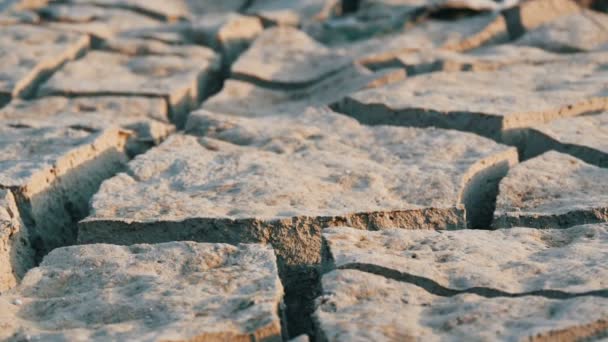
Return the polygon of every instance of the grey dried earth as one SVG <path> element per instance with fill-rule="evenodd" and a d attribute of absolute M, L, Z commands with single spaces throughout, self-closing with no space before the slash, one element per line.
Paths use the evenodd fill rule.
<path fill-rule="evenodd" d="M 598 341 L 608 338 L 608 15 L 605 0 L 67 0 L 0 0 L 0 341 L 233 341 Z"/>

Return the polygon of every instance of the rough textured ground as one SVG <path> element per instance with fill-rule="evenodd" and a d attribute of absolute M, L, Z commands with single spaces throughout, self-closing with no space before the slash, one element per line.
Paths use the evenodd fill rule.
<path fill-rule="evenodd" d="M 272 249 L 262 245 L 239 245 L 183 243 L 174 242 L 157 245 L 135 245 L 127 247 L 101 244 L 60 248 L 50 253 L 37 268 L 32 269 L 14 291 L 0 299 L 0 339 L 88 341 L 129 340 L 155 341 L 162 340 L 182 341 L 197 340 L 248 340 L 281 341 L 280 309 L 283 290 L 280 282 Z"/>
<path fill-rule="evenodd" d="M 434 341 L 597 341 L 608 338 L 606 227 L 608 219 L 608 1 L 597 0 L 0 0 L 0 341 L 127 339 L 137 341 L 186 340 Z"/>
<path fill-rule="evenodd" d="M 498 228 L 514 227 L 518 226 L 544 228 L 551 227 L 555 228 L 566 227 L 582 223 L 608 222 L 608 170 L 591 165 L 571 156 L 551 151 L 515 166 L 501 181 L 494 216 L 494 226 Z"/>

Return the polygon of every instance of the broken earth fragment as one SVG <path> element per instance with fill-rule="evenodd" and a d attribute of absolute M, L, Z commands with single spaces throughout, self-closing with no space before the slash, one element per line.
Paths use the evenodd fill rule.
<path fill-rule="evenodd" d="M 558 18 L 526 33 L 514 43 L 521 45 L 534 46 L 550 51 L 561 52 L 581 52 L 598 50 L 608 47 L 608 14 L 607 14 L 584 9 L 579 12 Z"/>
<path fill-rule="evenodd" d="M 37 86 L 38 82 L 65 62 L 78 56 L 89 44 L 88 36 L 74 33 L 62 32 L 44 28 L 26 25 L 12 25 L 10 26 L 0 26 L 0 106 L 15 97 L 28 97 Z"/>
<path fill-rule="evenodd" d="M 501 180 L 494 218 L 493 226 L 497 228 L 521 227 L 550 228 L 564 228 L 587 223 L 608 222 L 608 169 L 603 169 L 586 163 L 571 156 L 551 151 L 519 164 L 511 169 L 505 178 Z"/>
<path fill-rule="evenodd" d="M 88 34 L 103 39 L 108 39 L 124 31 L 131 30 L 138 28 L 156 25 L 160 22 L 147 16 L 123 9 L 107 8 L 87 5 L 50 4 L 39 11 L 45 20 L 47 25 L 51 28 L 59 30 L 70 31 Z"/>
<path fill-rule="evenodd" d="M 603 112 L 599 114 L 592 114 L 560 119 L 549 123 L 532 126 L 525 134 L 527 134 L 526 141 L 524 148 L 524 155 L 526 159 L 531 158 L 544 152 L 550 150 L 554 150 L 564 153 L 570 154 L 588 163 L 601 167 L 608 167 L 608 112 Z"/>
<path fill-rule="evenodd" d="M 207 48 L 188 46 L 190 47 L 168 46 L 158 42 L 150 42 L 134 40 L 117 40 L 108 42 L 107 49 L 118 52 L 93 51 L 77 61 L 70 62 L 43 84 L 37 93 L 41 96 L 48 95 L 81 96 L 147 96 L 164 98 L 170 108 L 172 121 L 179 126 L 184 124 L 188 111 L 196 107 L 206 94 L 215 87 L 216 78 L 221 66 L 219 57 Z"/>
<path fill-rule="evenodd" d="M 281 341 L 281 330 L 280 314 L 283 291 L 278 275 L 275 256 L 271 248 L 263 245 L 246 245 L 204 244 L 189 242 L 173 242 L 157 245 L 135 245 L 127 247 L 111 245 L 91 245 L 67 247 L 54 250 L 44 259 L 40 266 L 29 271 L 19 286 L 9 293 L 0 297 L 0 340 L 8 339 L 57 340 L 101 341 L 114 340 L 158 341 L 225 340 L 250 341 Z"/>
<path fill-rule="evenodd" d="M 95 5 L 102 6 L 106 8 L 125 8 L 137 12 L 144 13 L 150 16 L 170 21 L 175 21 L 181 19 L 190 19 L 199 15 L 212 14 L 217 14 L 227 12 L 236 12 L 245 6 L 247 0 L 224 0 L 220 1 L 214 0 L 173 0 L 169 1 L 165 0 L 69 0 L 67 1 L 74 4 Z"/>
<path fill-rule="evenodd" d="M 14 198 L 11 192 L 6 190 L 0 190 L 0 294 L 16 285 L 23 276 L 27 270 L 34 266 L 34 252 L 30 244 L 27 230 L 22 220 Z"/>
<path fill-rule="evenodd" d="M 324 230 L 323 236 L 327 245 L 325 258 L 327 267 L 342 269 L 355 269 L 418 285 L 439 296 L 451 296 L 464 292 L 475 294 L 485 297 L 507 297 L 515 295 L 533 294 L 553 298 L 565 298 L 581 294 L 603 296 L 608 295 L 608 265 L 604 262 L 608 256 L 608 223 L 577 226 L 566 229 L 553 229 L 541 230 L 529 228 L 502 229 L 493 231 L 481 230 L 469 230 L 447 231 L 389 229 L 375 232 L 365 231 L 349 228 L 330 228 Z"/>
<path fill-rule="evenodd" d="M 578 56 L 565 57 L 537 65 L 510 65 L 495 71 L 481 72 L 441 72 L 422 75 L 382 87 L 360 91 L 349 96 L 334 106 L 339 112 L 345 113 L 367 124 L 391 124 L 411 126 L 432 126 L 469 131 L 498 140 L 511 130 L 519 129 L 560 118 L 608 109 L 608 93 L 605 88 L 608 71 L 605 66 L 607 53 L 599 52 Z"/>
<path fill-rule="evenodd" d="M 490 71 L 517 64 L 541 64 L 561 59 L 561 55 L 545 51 L 539 48 L 524 46 L 518 46 L 505 44 L 479 48 L 466 53 L 452 51 L 440 49 L 425 49 L 405 52 L 388 59 L 383 59 L 376 62 L 372 60 L 366 62 L 365 66 L 373 70 L 388 68 L 402 68 L 407 70 L 407 75 L 412 76 L 432 72 L 443 71 L 447 72 L 460 71 Z"/>
<path fill-rule="evenodd" d="M 130 155 L 140 154 L 150 147 L 159 143 L 175 129 L 169 122 L 166 104 L 161 98 L 106 96 L 69 98 L 52 96 L 31 100 L 14 100 L 0 110 L 0 122 L 14 126 L 45 127 L 80 127 L 95 131 L 99 131 L 117 125 L 134 132 L 129 137 L 127 148 Z"/>
<path fill-rule="evenodd" d="M 356 270 L 335 270 L 323 276 L 322 281 L 323 294 L 317 301 L 318 307 L 314 315 L 319 339 L 326 341 L 516 341 L 577 340 L 602 336 L 608 328 L 608 298 L 598 297 L 578 297 L 562 300 L 536 296 L 486 298 L 478 295 L 465 293 L 447 297 L 434 295 L 415 285 Z"/>
<path fill-rule="evenodd" d="M 263 32 L 232 66 L 232 77 L 253 83 L 275 87 L 301 87 L 308 86 L 325 78 L 351 65 L 352 59 L 339 52 L 330 49 L 316 42 L 304 33 L 294 28 L 288 27 L 274 27 Z"/>
<path fill-rule="evenodd" d="M 424 228 L 464 228 L 466 218 L 475 219 L 483 205 L 470 202 L 487 196 L 489 182 L 496 182 L 517 159 L 515 150 L 471 134 L 443 130 L 394 127 L 366 127 L 349 118 L 328 111 L 310 110 L 298 115 L 245 118 L 202 111 L 194 114 L 188 125 L 189 132 L 202 136 L 174 135 L 158 147 L 130 162 L 129 171 L 105 182 L 93 200 L 91 216 L 82 222 L 79 237 L 82 243 L 97 242 L 129 243 L 150 239 L 157 241 L 189 239 L 236 242 L 243 240 L 273 242 L 279 256 L 289 263 L 314 263 L 319 261 L 320 241 L 319 231 L 326 226 L 351 222 L 361 228 L 396 226 L 409 229 Z M 139 233 L 148 230 L 156 232 L 143 235 Z M 157 230 L 169 225 L 173 228 Z"/>
<path fill-rule="evenodd" d="M 393 69 L 382 70 L 378 72 L 372 72 L 363 67 L 353 65 L 307 87 L 290 89 L 285 87 L 279 87 L 275 90 L 242 81 L 231 79 L 226 80 L 221 91 L 203 103 L 202 108 L 213 111 L 249 117 L 282 114 L 291 114 L 304 111 L 308 106 L 325 106 L 340 100 L 345 96 L 361 89 L 377 87 L 405 79 L 405 74 L 403 70 Z"/>
<path fill-rule="evenodd" d="M 66 127 L 15 125 L 0 122 L 0 188 L 11 190 L 15 196 L 22 218 L 28 229 L 29 236 L 38 258 L 54 248 L 74 243 L 76 239 L 76 222 L 88 214 L 88 200 L 96 192 L 101 181 L 115 174 L 126 165 L 125 147 L 129 134 L 121 129 L 111 127 L 98 131 L 80 127 Z"/>

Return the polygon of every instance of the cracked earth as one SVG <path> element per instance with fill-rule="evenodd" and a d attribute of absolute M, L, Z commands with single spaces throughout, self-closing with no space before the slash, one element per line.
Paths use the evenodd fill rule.
<path fill-rule="evenodd" d="M 608 3 L 603 0 L 227 0 L 0 0 L 0 341 L 601 341 L 608 338 Z"/>

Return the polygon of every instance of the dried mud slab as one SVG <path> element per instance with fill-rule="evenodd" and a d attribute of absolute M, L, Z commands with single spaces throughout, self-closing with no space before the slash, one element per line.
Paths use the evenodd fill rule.
<path fill-rule="evenodd" d="M 36 340 L 106 341 L 111 340 L 159 341 L 216 341 L 225 340 L 248 341 L 281 341 L 281 325 L 279 315 L 283 291 L 278 275 L 275 256 L 271 248 L 261 245 L 248 245 L 202 244 L 190 242 L 172 242 L 155 245 L 118 246 L 101 244 L 61 248 L 53 251 L 46 257 L 40 266 L 29 271 L 19 286 L 0 298 L 0 340 L 15 340 L 27 339 Z"/>
<path fill-rule="evenodd" d="M 193 46 L 171 46 L 158 42 L 133 39 L 118 39 L 106 43 L 105 49 L 110 51 L 92 51 L 82 58 L 67 64 L 39 88 L 38 96 L 58 95 L 69 96 L 143 96 L 164 98 L 169 106 L 172 121 L 179 126 L 183 125 L 188 112 L 196 106 L 209 91 L 215 87 L 216 78 L 221 67 L 220 58 L 208 48 Z"/>
<path fill-rule="evenodd" d="M 491 231 L 485 230 L 470 230 L 448 231 L 391 229 L 373 232 L 349 228 L 330 228 L 324 230 L 323 237 L 326 244 L 326 267 L 341 269 L 355 269 L 419 286 L 436 295 L 445 296 L 454 296 L 464 292 L 485 297 L 507 297 L 531 295 L 560 299 L 583 295 L 606 297 L 608 293 L 608 267 L 604 261 L 608 255 L 608 223 L 577 226 L 565 229 L 550 229 L 516 228 Z"/>
<path fill-rule="evenodd" d="M 391 124 L 413 126 L 432 126 L 469 131 L 498 140 L 503 139 L 506 132 L 564 117 L 572 116 L 608 108 L 608 93 L 605 85 L 608 74 L 606 67 L 607 54 L 603 52 L 564 57 L 560 60 L 539 65 L 514 65 L 487 72 L 444 72 L 421 75 L 382 87 L 360 91 L 349 96 L 335 105 L 334 109 L 351 116 L 366 124 Z"/>
<path fill-rule="evenodd" d="M 457 51 L 463 51 L 498 42 L 506 42 L 508 38 L 506 24 L 502 16 L 495 14 L 488 14 L 469 18 L 452 21 L 429 20 L 400 32 L 372 38 L 364 41 L 347 44 L 342 44 L 334 47 L 344 49 L 350 56 L 354 56 L 358 61 L 364 64 L 377 63 L 391 59 L 401 54 L 426 49 L 441 49 Z"/>
<path fill-rule="evenodd" d="M 414 129 L 395 127 L 366 127 L 347 117 L 326 111 L 314 111 L 288 116 L 246 118 L 200 111 L 192 115 L 186 129 L 194 135 L 174 135 L 157 147 L 133 160 L 128 170 L 105 182 L 92 200 L 92 214 L 80 223 L 79 238 L 80 243 L 101 242 L 127 244 L 137 241 L 156 242 L 183 240 L 236 243 L 241 242 L 271 242 L 276 251 L 286 292 L 288 314 L 291 334 L 310 331 L 309 320 L 318 277 L 317 268 L 321 254 L 321 231 L 324 227 L 348 224 L 361 229 L 376 229 L 384 227 L 400 227 L 408 229 L 443 229 L 467 227 L 467 221 L 492 213 L 493 208 L 485 208 L 497 186 L 497 181 L 517 159 L 516 151 L 474 135 L 451 131 Z"/>
<path fill-rule="evenodd" d="M 608 222 L 608 169 L 603 169 L 586 163 L 571 156 L 551 151 L 519 164 L 511 169 L 506 177 L 501 180 L 494 218 L 493 226 L 497 228 L 517 227 L 554 228 L 564 228 L 587 223 Z"/>
<path fill-rule="evenodd" d="M 563 52 L 581 52 L 597 50 L 608 47 L 608 14 L 598 12 L 584 9 L 579 12 L 556 19 L 524 34 L 521 38 L 516 41 L 516 44 L 540 47 L 548 51 Z"/>
<path fill-rule="evenodd" d="M 216 14 L 201 16 L 191 22 L 190 26 L 192 39 L 197 43 L 209 46 L 216 51 L 221 51 L 225 65 L 231 65 L 251 44 L 264 30 L 261 19 L 232 13 L 226 14 Z"/>
<path fill-rule="evenodd" d="M 254 84 L 234 79 L 226 80 L 221 91 L 204 102 L 202 107 L 209 110 L 245 116 L 265 116 L 277 114 L 291 114 L 300 112 L 311 106 L 318 106 L 327 105 L 340 100 L 349 94 L 367 88 L 371 88 L 405 79 L 405 74 L 403 70 L 390 69 L 372 72 L 363 67 L 352 65 L 310 86 L 292 89 L 281 87 L 276 89 L 258 86 Z"/>
<path fill-rule="evenodd" d="M 136 29 L 121 33 L 121 38 L 136 38 L 156 40 L 164 43 L 177 45 L 198 44 L 209 47 L 221 54 L 224 64 L 228 67 L 247 48 L 264 29 L 261 20 L 255 17 L 246 16 L 234 13 L 210 14 L 196 17 L 189 21 L 184 21 Z"/>
<path fill-rule="evenodd" d="M 241 80 L 248 81 L 255 84 L 278 88 L 301 87 L 309 86 L 339 71 L 352 65 L 352 59 L 341 53 L 332 50 L 316 42 L 303 32 L 291 27 L 276 27 L 264 31 L 253 43 L 247 51 L 242 54 L 232 67 L 232 77 Z"/>
<path fill-rule="evenodd" d="M 0 190 L 0 294 L 14 287 L 24 275 L 27 270 L 34 266 L 34 252 L 30 245 L 27 231 L 21 218 L 14 198 L 11 192 L 6 190 Z"/>
<path fill-rule="evenodd" d="M 561 17 L 573 14 L 581 11 L 581 7 L 574 1 L 570 0 L 535 0 L 533 1 L 522 1 L 516 6 L 506 9 L 502 13 L 506 20 L 509 33 L 512 39 L 518 38 L 526 32 L 534 29 L 544 24 L 557 20 Z"/>
<path fill-rule="evenodd" d="M 340 0 L 310 0 L 306 1 L 292 0 L 256 0 L 246 9 L 246 13 L 258 16 L 264 21 L 266 25 L 292 26 L 297 27 L 309 22 L 322 21 L 331 16 L 340 6 Z"/>
<path fill-rule="evenodd" d="M 342 16 L 338 17 L 334 16 L 320 22 L 314 22 L 304 25 L 304 29 L 320 41 L 331 44 L 336 44 L 367 39 L 376 39 L 381 35 L 402 31 L 406 28 L 419 24 L 424 17 L 441 12 L 483 12 L 496 11 L 503 6 L 499 4 L 488 0 L 474 1 L 449 0 L 441 1 L 413 0 L 409 1 L 393 0 L 365 0 L 350 2 L 354 6 L 349 6 L 349 2 L 342 1 L 341 11 Z M 433 20 L 432 26 L 442 22 Z M 507 27 L 502 25 L 503 33 Z"/>
<path fill-rule="evenodd" d="M 159 98 L 107 96 L 67 98 L 63 97 L 51 96 L 34 100 L 14 100 L 0 110 L 0 122 L 13 126 L 36 127 L 77 127 L 94 131 L 98 131 L 118 125 L 134 133 L 128 138 L 127 149 L 130 155 L 138 154 L 159 143 L 176 129 L 169 122 L 168 109 L 165 102 Z"/>
<path fill-rule="evenodd" d="M 215 14 L 225 12 L 235 12 L 243 8 L 246 4 L 248 0 L 224 0 L 220 1 L 214 0 L 173 0 L 169 1 L 165 0 L 69 0 L 70 3 L 75 4 L 95 5 L 106 7 L 125 8 L 151 16 L 160 18 L 171 21 L 179 19 L 190 18 L 206 14 Z"/>
<path fill-rule="evenodd" d="M 109 39 L 123 31 L 132 30 L 137 28 L 157 25 L 161 22 L 144 15 L 127 10 L 100 7 L 89 5 L 71 5 L 53 4 L 44 8 L 39 11 L 49 27 L 57 29 L 89 34 L 102 39 Z"/>
<path fill-rule="evenodd" d="M 521 64 L 540 64 L 560 60 L 562 56 L 535 47 L 511 45 L 507 45 L 497 45 L 479 48 L 467 53 L 438 49 L 427 49 L 405 52 L 377 62 L 371 60 L 365 63 L 365 66 L 373 70 L 388 68 L 401 68 L 406 69 L 408 77 L 431 72 L 443 71 L 447 72 L 460 71 L 493 71 L 510 65 Z"/>
<path fill-rule="evenodd" d="M 601 338 L 608 327 L 608 298 L 582 297 L 559 300 L 537 296 L 485 298 L 474 294 L 461 294 L 449 297 L 436 296 L 417 286 L 376 275 L 355 270 L 337 270 L 324 275 L 322 280 L 323 296 L 318 299 L 318 308 L 314 316 L 316 322 L 318 338 L 323 341 L 495 341 L 526 341 L 579 340 Z"/>
<path fill-rule="evenodd" d="M 515 150 L 471 134 L 445 130 L 390 127 L 366 127 L 349 118 L 328 111 L 310 110 L 298 115 L 245 118 L 200 111 L 194 114 L 188 125 L 188 132 L 200 135 L 174 135 L 158 147 L 134 159 L 129 166 L 129 170 L 105 182 L 93 199 L 91 215 L 80 224 L 79 240 L 83 243 L 102 242 L 126 244 L 142 241 L 151 242 L 188 239 L 231 242 L 248 241 L 272 242 L 279 256 L 289 264 L 317 263 L 320 256 L 320 230 L 326 226 L 350 223 L 359 228 L 401 227 L 410 229 L 437 228 L 466 228 L 465 208 L 471 210 L 469 219 L 473 219 L 482 205 L 469 202 L 484 196 L 489 183 L 518 161 Z"/>
<path fill-rule="evenodd" d="M 59 67 L 65 62 L 75 57 L 89 46 L 89 37 L 74 33 L 60 32 L 44 28 L 25 25 L 14 25 L 10 26 L 0 26 L 0 105 L 6 103 L 13 97 L 29 96 L 38 83 L 42 79 Z"/>
<path fill-rule="evenodd" d="M 115 174 L 125 166 L 127 160 L 124 150 L 129 134 L 121 129 L 113 128 L 97 131 L 82 127 L 31 127 L 27 125 L 13 125 L 5 123 L 0 126 L 0 188 L 11 190 L 16 198 L 22 218 L 27 226 L 32 246 L 40 257 L 50 250 L 76 241 L 76 222 L 88 214 L 88 201 L 103 180 Z"/>
<path fill-rule="evenodd" d="M 603 113 L 592 115 L 585 115 L 569 118 L 565 118 L 545 124 L 532 126 L 529 131 L 525 132 L 526 137 L 523 152 L 524 157 L 528 159 L 549 150 L 554 150 L 572 155 L 588 163 L 602 167 L 608 167 L 608 112 L 601 112 Z"/>

